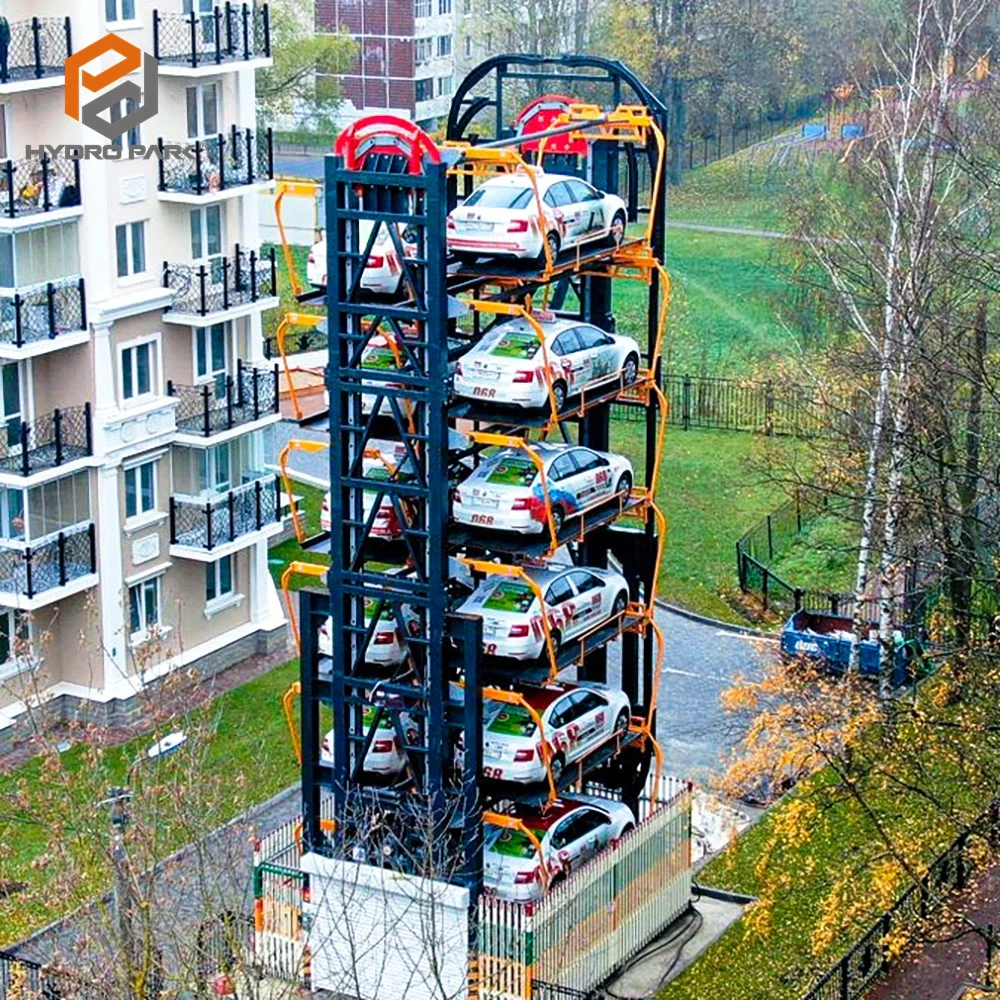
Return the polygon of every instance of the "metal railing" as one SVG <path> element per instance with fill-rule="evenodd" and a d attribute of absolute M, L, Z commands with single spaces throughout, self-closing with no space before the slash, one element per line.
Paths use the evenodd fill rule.
<path fill-rule="evenodd" d="M 257 420 L 279 412 L 279 373 L 277 365 L 267 369 L 248 365 L 238 359 L 236 376 L 224 375 L 211 382 L 193 386 L 179 385 L 167 380 L 167 394 L 179 398 L 176 414 L 176 424 L 179 431 L 208 437 Z"/>
<path fill-rule="evenodd" d="M 195 314 L 202 316 L 224 311 L 276 295 L 277 283 L 275 251 L 272 246 L 268 252 L 244 251 L 237 245 L 232 258 L 220 257 L 198 265 L 163 263 L 162 274 L 163 287 L 172 289 L 175 294 L 170 310 L 179 313 Z"/>
<path fill-rule="evenodd" d="M 56 409 L 29 422 L 20 420 L 6 422 L 6 432 L 0 432 L 0 470 L 26 477 L 37 472 L 57 467 L 92 454 L 92 427 L 89 401 L 81 406 Z"/>
<path fill-rule="evenodd" d="M 70 17 L 46 18 L 33 17 L 29 20 L 17 21 L 9 24 L 10 34 L 7 46 L 0 46 L 0 84 L 38 79 L 48 76 L 60 76 L 64 74 L 64 63 L 72 52 Z"/>
<path fill-rule="evenodd" d="M 87 521 L 50 534 L 39 540 L 20 544 L 0 540 L 0 592 L 31 597 L 96 572 L 96 553 L 94 524 Z"/>
<path fill-rule="evenodd" d="M 268 476 L 245 484 L 222 494 L 214 495 L 206 499 L 172 496 L 170 500 L 170 543 L 209 551 L 218 546 L 258 531 L 279 520 L 280 479 Z"/>
<path fill-rule="evenodd" d="M 194 148 L 191 156 L 165 159 L 161 153 L 168 142 L 161 137 L 157 141 L 161 154 L 158 160 L 158 191 L 199 196 L 268 181 L 274 178 L 273 133 L 270 127 L 262 135 L 249 128 L 242 129 L 232 124 L 228 133 L 221 132 L 209 137 L 183 141 L 172 145 Z"/>
<path fill-rule="evenodd" d="M 194 68 L 208 64 L 217 64 L 271 57 L 269 5 L 225 3 L 206 13 L 172 13 L 153 9 L 153 39 L 154 55 L 162 64 L 187 66 Z"/>
<path fill-rule="evenodd" d="M 46 155 L 40 159 L 0 160 L 0 212 L 8 218 L 16 218 L 81 205 L 79 160 L 52 160 Z"/>
<path fill-rule="evenodd" d="M 85 330 L 87 321 L 84 278 L 80 277 L 25 288 L 12 294 L 0 295 L 0 343 L 18 347 L 48 339 L 54 339 L 64 333 Z"/>
<path fill-rule="evenodd" d="M 985 840 L 994 850 L 1000 841 L 1000 800 L 995 800 L 930 866 L 919 884 L 911 885 L 888 911 L 882 914 L 828 972 L 803 996 L 802 1000 L 860 1000 L 890 966 L 889 939 L 893 931 L 912 927 L 940 905 L 949 892 L 965 890 L 970 874 L 975 870 L 977 858 L 982 860 L 983 852 L 970 849 L 970 842 L 977 838 Z"/>

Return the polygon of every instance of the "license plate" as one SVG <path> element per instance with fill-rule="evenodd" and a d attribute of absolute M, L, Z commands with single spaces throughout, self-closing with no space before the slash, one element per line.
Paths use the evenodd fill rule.
<path fill-rule="evenodd" d="M 500 372 L 487 369 L 476 369 L 474 373 L 475 378 L 480 381 L 495 381 L 499 380 Z"/>
<path fill-rule="evenodd" d="M 474 496 L 473 498 L 475 506 L 491 509 L 496 509 L 499 505 L 499 499 L 494 497 Z"/>
<path fill-rule="evenodd" d="M 493 222 L 475 221 L 468 221 L 464 224 L 469 231 L 480 232 L 485 232 L 492 231 L 494 227 Z"/>
<path fill-rule="evenodd" d="M 486 624 L 483 628 L 483 634 L 490 636 L 496 636 L 501 634 L 501 629 L 499 626 L 491 625 Z"/>

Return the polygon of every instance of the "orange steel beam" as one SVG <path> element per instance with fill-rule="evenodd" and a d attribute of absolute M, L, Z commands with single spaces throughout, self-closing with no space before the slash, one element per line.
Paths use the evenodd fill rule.
<path fill-rule="evenodd" d="M 298 514 L 291 486 L 291 480 L 287 466 L 288 457 L 290 452 L 296 450 L 311 453 L 316 453 L 328 449 L 329 445 L 319 441 L 312 440 L 292 439 L 279 451 L 279 465 L 282 482 L 289 500 L 290 510 L 297 539 L 301 544 L 305 539 L 305 532 L 301 525 Z"/>
<path fill-rule="evenodd" d="M 298 764 L 302 766 L 302 753 L 301 742 L 293 716 L 292 705 L 294 698 L 301 695 L 301 682 L 293 682 L 282 698 L 282 702 L 293 748 Z"/>
<path fill-rule="evenodd" d="M 298 574 L 321 578 L 328 572 L 328 567 L 300 561 L 292 561 L 282 574 L 280 584 L 294 640 L 298 654 L 301 655 L 301 636 L 294 609 L 289 583 L 292 575 Z"/>
<path fill-rule="evenodd" d="M 285 349 L 285 338 L 289 327 L 296 326 L 315 329 L 325 320 L 325 316 L 313 314 L 291 312 L 286 314 L 280 322 L 276 331 L 276 340 L 282 361 L 289 393 L 297 420 L 302 420 L 303 412 L 298 400 L 291 372 L 298 370 L 290 367 Z"/>
<path fill-rule="evenodd" d="M 281 241 L 283 254 L 293 293 L 297 297 L 302 294 L 304 289 L 298 277 L 283 221 L 282 209 L 284 196 L 315 197 L 321 186 L 318 182 L 294 181 L 279 179 L 276 185 L 276 190 L 274 206 L 277 225 Z"/>

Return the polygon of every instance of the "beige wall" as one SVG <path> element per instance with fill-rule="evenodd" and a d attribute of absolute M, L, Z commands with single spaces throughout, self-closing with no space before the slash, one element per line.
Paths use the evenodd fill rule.
<path fill-rule="evenodd" d="M 57 407 L 78 406 L 89 400 L 94 403 L 95 397 L 93 376 L 92 341 L 82 345 L 38 356 L 26 363 L 34 394 L 34 412 L 36 416 L 50 412 Z"/>
<path fill-rule="evenodd" d="M 36 652 L 44 658 L 43 671 L 47 674 L 48 683 L 68 682 L 91 688 L 101 688 L 104 684 L 100 635 L 100 588 L 93 587 L 54 605 L 45 607 L 34 613 L 32 621 L 33 641 Z M 119 636 L 108 639 L 115 644 L 119 655 L 123 652 Z"/>

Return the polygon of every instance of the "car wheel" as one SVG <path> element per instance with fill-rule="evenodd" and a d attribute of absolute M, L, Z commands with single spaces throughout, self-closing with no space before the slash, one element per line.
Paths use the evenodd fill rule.
<path fill-rule="evenodd" d="M 560 651 L 562 638 L 559 629 L 552 629 L 549 634 L 553 648 L 556 654 Z"/>
<path fill-rule="evenodd" d="M 565 760 L 564 756 L 561 752 L 555 754 L 550 761 L 550 771 L 554 782 L 558 783 L 565 768 Z"/>
<path fill-rule="evenodd" d="M 626 359 L 622 369 L 624 381 L 624 385 L 631 385 L 638 379 L 638 359 L 635 354 L 630 354 Z"/>
<path fill-rule="evenodd" d="M 628 823 L 622 830 L 618 837 L 614 838 L 611 842 L 611 847 L 617 847 L 624 838 L 634 831 L 635 827 L 633 823 Z"/>
<path fill-rule="evenodd" d="M 616 719 L 614 730 L 615 733 L 620 733 L 626 731 L 630 722 L 630 712 L 626 709 L 622 709 L 619 713 Z"/>
<path fill-rule="evenodd" d="M 619 210 L 615 215 L 612 220 L 609 232 L 610 237 L 615 246 L 621 246 L 624 240 L 626 234 L 627 220 L 624 212 Z"/>
<path fill-rule="evenodd" d="M 552 387 L 552 394 L 555 404 L 556 411 L 561 412 L 565 405 L 567 398 L 567 388 L 565 383 L 560 380 L 555 382 Z"/>
<path fill-rule="evenodd" d="M 612 617 L 617 617 L 624 613 L 628 605 L 628 594 L 624 591 L 620 591 L 616 597 L 612 609 Z"/>
<path fill-rule="evenodd" d="M 565 522 L 565 515 L 562 508 L 554 504 L 551 509 L 551 515 L 552 525 L 557 536 L 560 532 Z"/>
<path fill-rule="evenodd" d="M 553 266 L 558 257 L 560 250 L 560 239 L 557 233 L 553 232 L 549 232 L 546 237 L 545 244 L 542 248 L 539 254 L 538 259 L 539 266 L 545 268 L 548 264 L 548 260 L 546 252 L 547 245 Z"/>
<path fill-rule="evenodd" d="M 615 488 L 616 494 L 630 494 L 632 487 L 632 475 L 625 471 L 619 478 Z"/>
<path fill-rule="evenodd" d="M 548 889 L 550 891 L 566 882 L 567 876 L 563 873 L 558 873 L 549 880 Z"/>

